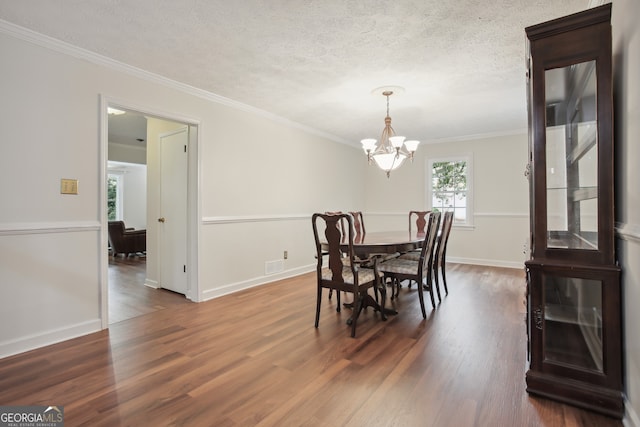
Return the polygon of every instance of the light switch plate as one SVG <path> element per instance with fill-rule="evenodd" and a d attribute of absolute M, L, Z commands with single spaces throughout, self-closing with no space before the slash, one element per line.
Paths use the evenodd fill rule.
<path fill-rule="evenodd" d="M 60 190 L 61 194 L 70 194 L 77 195 L 78 193 L 78 180 L 76 179 L 61 179 L 61 188 Z"/>

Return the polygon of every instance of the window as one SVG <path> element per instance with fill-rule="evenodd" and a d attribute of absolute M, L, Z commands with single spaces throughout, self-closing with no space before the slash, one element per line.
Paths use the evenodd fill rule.
<path fill-rule="evenodd" d="M 473 210 L 471 186 L 472 168 L 472 156 L 460 156 L 462 157 L 430 159 L 428 163 L 427 184 L 427 199 L 431 209 L 439 212 L 454 211 L 454 225 L 473 225 Z"/>
<path fill-rule="evenodd" d="M 122 219 L 122 175 L 109 173 L 107 180 L 107 197 L 108 219 L 109 221 L 120 220 Z"/>

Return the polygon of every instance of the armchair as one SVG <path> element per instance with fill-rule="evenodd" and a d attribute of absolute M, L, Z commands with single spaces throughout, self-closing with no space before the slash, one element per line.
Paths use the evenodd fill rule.
<path fill-rule="evenodd" d="M 118 254 L 124 254 L 126 258 L 127 255 L 142 252 L 146 252 L 146 230 L 142 229 L 139 230 L 127 229 L 123 221 L 109 221 L 108 226 L 109 241 L 114 257 Z"/>

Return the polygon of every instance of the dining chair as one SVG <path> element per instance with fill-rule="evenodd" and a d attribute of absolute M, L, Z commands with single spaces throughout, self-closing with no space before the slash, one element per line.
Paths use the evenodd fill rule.
<path fill-rule="evenodd" d="M 427 216 L 431 213 L 431 210 L 423 211 L 415 211 L 411 210 L 408 215 L 409 221 L 409 232 L 412 236 L 412 224 L 416 223 L 415 224 L 415 231 L 416 235 L 425 233 L 426 220 Z M 408 259 L 418 261 L 420 257 L 421 249 L 416 249 L 411 251 L 395 255 L 404 259 Z M 397 284 L 396 294 L 392 292 L 392 300 L 399 290 L 401 288 L 401 284 Z M 410 280 L 407 287 L 411 288 L 412 282 Z"/>
<path fill-rule="evenodd" d="M 445 290 L 445 294 L 448 295 L 448 288 L 446 282 L 445 263 L 446 265 L 446 248 L 453 221 L 454 211 L 446 211 L 443 216 L 436 240 L 436 244 L 433 255 L 433 262 L 432 266 L 433 270 L 434 284 L 440 301 L 440 296 L 439 275 L 438 270 L 442 274 L 443 284 Z M 401 255 L 400 258 L 404 259 L 417 261 L 419 258 L 418 252 L 413 251 Z M 408 286 L 411 287 L 411 282 Z"/>
<path fill-rule="evenodd" d="M 384 287 L 379 286 L 380 276 L 374 259 L 373 268 L 363 268 L 360 264 L 365 261 L 355 257 L 353 246 L 354 232 L 352 217 L 348 214 L 337 214 L 331 215 L 316 213 L 311 216 L 317 255 L 317 297 L 315 327 L 318 329 L 323 288 L 336 290 L 337 298 L 336 311 L 341 312 L 340 297 L 341 290 L 353 294 L 353 311 L 348 323 L 351 323 L 351 337 L 355 337 L 357 320 L 363 307 L 363 303 L 369 288 L 374 288 L 376 295 L 379 289 L 381 293 L 381 307 L 385 307 L 386 291 Z M 348 226 L 347 236 L 348 247 L 345 251 L 341 249 L 341 244 L 344 244 L 343 235 L 340 230 L 340 221 L 345 221 Z M 324 239 L 322 239 L 317 226 L 324 222 Z M 324 252 L 321 245 L 324 240 L 328 248 Z M 323 254 L 328 257 L 327 264 L 325 267 Z M 385 319 L 384 311 L 381 309 L 381 316 Z"/>
<path fill-rule="evenodd" d="M 446 279 L 445 267 L 446 263 L 446 250 L 448 241 L 454 218 L 454 211 L 446 211 L 443 217 L 442 226 L 438 235 L 436 248 L 434 253 L 433 272 L 435 285 L 439 295 L 439 288 L 438 277 L 439 275 L 438 270 L 441 273 L 444 290 L 446 295 L 448 295 L 448 289 Z"/>
<path fill-rule="evenodd" d="M 385 282 L 390 278 L 392 286 L 392 292 L 394 288 L 399 289 L 399 283 L 405 280 L 414 281 L 418 283 L 417 287 L 421 309 L 424 318 L 426 318 L 423 291 L 428 290 L 430 297 L 432 306 L 435 310 L 435 300 L 433 291 L 432 276 L 432 272 L 433 252 L 440 221 L 440 212 L 435 212 L 430 214 L 426 220 L 425 236 L 418 261 L 396 258 L 382 262 L 378 266 L 378 270 L 383 273 Z"/>
<path fill-rule="evenodd" d="M 348 212 L 352 215 L 353 219 L 353 223 L 355 230 L 356 236 L 360 236 L 366 234 L 365 226 L 364 224 L 363 215 L 361 211 L 351 211 L 353 212 Z"/>

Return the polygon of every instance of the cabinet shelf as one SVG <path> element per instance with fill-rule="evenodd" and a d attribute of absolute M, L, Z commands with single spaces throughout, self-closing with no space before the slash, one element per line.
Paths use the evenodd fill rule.
<path fill-rule="evenodd" d="M 579 131 L 578 140 L 569 154 L 567 158 L 569 163 L 575 163 L 580 160 L 583 156 L 596 146 L 597 138 L 596 123 L 592 121 L 590 122 L 579 124 Z"/>
<path fill-rule="evenodd" d="M 586 250 L 597 250 L 597 236 L 592 233 L 585 232 L 581 235 L 576 233 L 571 233 L 567 231 L 549 231 L 548 242 L 548 246 L 557 249 L 565 248 L 563 249 Z"/>
<path fill-rule="evenodd" d="M 598 193 L 598 189 L 595 185 L 590 187 L 569 188 L 565 187 L 549 187 L 548 190 L 553 191 L 558 190 L 556 191 L 567 192 L 568 200 L 572 202 L 593 199 L 597 199 Z"/>
<path fill-rule="evenodd" d="M 545 308 L 545 320 L 557 322 L 575 324 L 579 324 L 577 307 L 573 306 L 564 305 L 558 304 L 547 304 Z"/>

